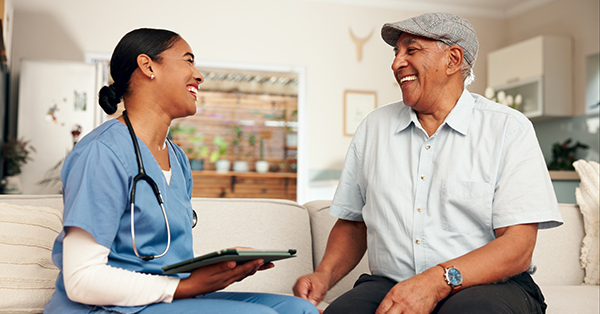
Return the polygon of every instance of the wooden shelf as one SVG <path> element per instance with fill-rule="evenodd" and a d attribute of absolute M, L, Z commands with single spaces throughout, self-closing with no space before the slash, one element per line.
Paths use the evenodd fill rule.
<path fill-rule="evenodd" d="M 576 171 L 555 170 L 550 170 L 549 173 L 552 180 L 557 181 L 579 181 L 580 179 Z"/>
<path fill-rule="evenodd" d="M 225 173 L 221 173 L 211 170 L 203 170 L 201 171 L 192 171 L 193 176 L 199 175 L 197 176 L 210 177 L 212 176 L 217 177 L 232 177 L 230 176 L 249 178 L 297 178 L 297 173 L 287 172 L 273 172 L 261 173 L 249 171 L 247 172 L 236 172 L 230 171 Z"/>
<path fill-rule="evenodd" d="M 297 174 L 289 172 L 269 172 L 265 173 L 249 172 L 235 172 L 219 173 L 215 171 L 207 170 L 201 171 L 192 171 L 194 187 L 192 196 L 197 197 L 240 198 L 270 198 L 296 200 L 296 184 Z"/>

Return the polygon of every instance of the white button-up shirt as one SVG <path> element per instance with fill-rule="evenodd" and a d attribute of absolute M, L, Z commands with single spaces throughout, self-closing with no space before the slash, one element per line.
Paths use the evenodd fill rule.
<path fill-rule="evenodd" d="M 540 228 L 558 227 L 562 222 L 552 184 L 531 122 L 519 112 L 469 92 L 465 89 L 455 107 L 434 135 L 429 137 L 420 124 L 414 111 L 399 101 L 374 110 L 359 126 L 349 148 L 339 184 L 329 214 L 342 219 L 366 222 L 369 262 L 372 273 L 401 281 L 438 264 L 465 254 L 495 239 L 494 229 L 518 224 L 539 223 Z"/>

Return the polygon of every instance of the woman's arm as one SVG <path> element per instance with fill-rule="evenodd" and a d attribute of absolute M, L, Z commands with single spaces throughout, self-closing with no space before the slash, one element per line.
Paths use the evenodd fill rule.
<path fill-rule="evenodd" d="M 91 234 L 84 230 L 76 227 L 69 227 L 63 242 L 63 276 L 67 295 L 73 301 L 87 304 L 102 305 L 135 306 L 161 302 L 171 302 L 180 280 L 175 277 L 143 274 L 114 267 L 107 265 L 109 249 L 97 243 Z"/>

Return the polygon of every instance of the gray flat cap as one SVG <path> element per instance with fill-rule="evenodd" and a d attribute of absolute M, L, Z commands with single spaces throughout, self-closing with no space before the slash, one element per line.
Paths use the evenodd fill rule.
<path fill-rule="evenodd" d="M 381 30 L 382 37 L 385 42 L 392 46 L 396 46 L 397 41 L 402 32 L 437 40 L 451 46 L 455 45 L 459 45 L 462 49 L 464 53 L 464 58 L 472 68 L 477 58 L 479 43 L 474 29 L 468 21 L 458 16 L 446 13 L 427 13 L 422 15 L 394 23 L 388 23 L 384 24 Z"/>

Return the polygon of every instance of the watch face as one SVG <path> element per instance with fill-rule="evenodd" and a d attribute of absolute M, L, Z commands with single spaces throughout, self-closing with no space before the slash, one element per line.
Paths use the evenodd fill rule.
<path fill-rule="evenodd" d="M 453 267 L 449 267 L 447 271 L 447 277 L 450 284 L 454 286 L 458 286 L 462 284 L 462 276 L 460 272 L 457 268 Z"/>

